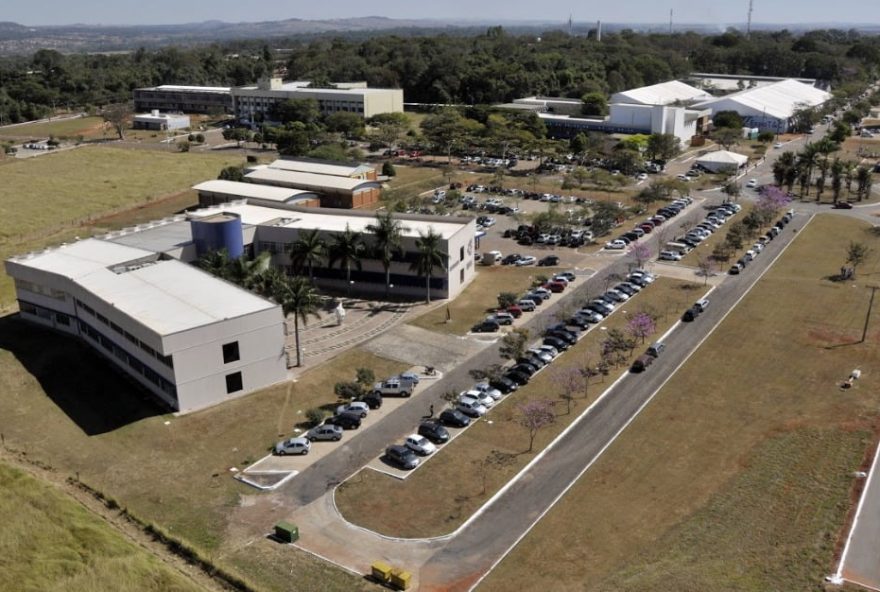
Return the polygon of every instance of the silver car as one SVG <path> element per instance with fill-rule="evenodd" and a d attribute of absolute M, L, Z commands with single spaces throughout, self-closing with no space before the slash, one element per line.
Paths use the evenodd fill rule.
<path fill-rule="evenodd" d="M 304 437 L 294 437 L 277 443 L 274 448 L 274 454 L 282 456 L 285 455 L 306 455 L 309 453 L 311 444 L 310 440 Z"/>
<path fill-rule="evenodd" d="M 334 424 L 324 424 L 311 429 L 305 436 L 311 441 L 324 441 L 328 440 L 333 441 L 337 441 L 341 440 L 343 433 L 343 428 Z"/>

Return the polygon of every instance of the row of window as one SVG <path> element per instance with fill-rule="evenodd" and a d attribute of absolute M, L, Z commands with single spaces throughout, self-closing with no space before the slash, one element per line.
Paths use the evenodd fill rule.
<path fill-rule="evenodd" d="M 25 280 L 19 279 L 15 279 L 15 286 L 17 290 L 24 290 L 31 293 L 49 297 L 58 300 L 66 300 L 67 294 L 66 292 L 47 287 Z"/>
<path fill-rule="evenodd" d="M 83 320 L 78 319 L 79 327 L 81 332 L 103 348 L 117 360 L 120 365 L 126 365 L 137 374 L 142 376 L 165 393 L 176 399 L 177 393 L 175 385 L 157 373 L 135 357 Z"/>
<path fill-rule="evenodd" d="M 70 317 L 66 314 L 58 312 L 24 301 L 19 301 L 19 308 L 22 313 L 33 315 L 50 322 L 53 321 L 61 325 L 68 326 L 70 325 Z"/>
<path fill-rule="evenodd" d="M 77 298 L 76 302 L 79 309 L 84 311 L 95 318 L 103 324 L 107 326 L 146 353 L 158 360 L 169 368 L 174 368 L 173 359 L 172 355 L 164 356 L 147 344 L 139 340 L 136 336 L 125 330 L 117 324 L 111 321 L 105 316 L 98 312 Z"/>

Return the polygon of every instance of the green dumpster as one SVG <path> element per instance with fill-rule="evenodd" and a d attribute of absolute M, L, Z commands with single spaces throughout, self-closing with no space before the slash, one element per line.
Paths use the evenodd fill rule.
<path fill-rule="evenodd" d="M 275 537 L 286 543 L 292 543 L 297 541 L 299 537 L 298 527 L 286 521 L 281 521 L 275 525 Z"/>

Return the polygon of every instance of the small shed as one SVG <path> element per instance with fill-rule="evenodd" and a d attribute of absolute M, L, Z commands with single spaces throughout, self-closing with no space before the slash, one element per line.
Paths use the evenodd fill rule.
<path fill-rule="evenodd" d="M 696 161 L 697 165 L 713 173 L 728 172 L 735 172 L 740 168 L 745 166 L 748 161 L 748 157 L 744 155 L 728 151 L 721 150 L 707 153 L 706 155 L 699 157 Z"/>

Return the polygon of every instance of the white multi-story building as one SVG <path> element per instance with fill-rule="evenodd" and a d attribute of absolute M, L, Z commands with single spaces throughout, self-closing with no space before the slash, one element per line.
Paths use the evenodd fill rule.
<path fill-rule="evenodd" d="M 357 83 L 336 83 L 333 88 L 310 88 L 308 81 L 297 81 L 284 83 L 278 78 L 260 80 L 257 85 L 232 88 L 233 113 L 238 121 L 245 124 L 253 124 L 262 119 L 270 120 L 272 108 L 275 104 L 292 99 L 313 99 L 317 101 L 320 112 L 324 115 L 341 112 L 355 113 L 367 119 L 380 113 L 403 112 L 403 90 L 396 89 L 367 88 L 365 84 Z"/>
<path fill-rule="evenodd" d="M 68 245 L 6 260 L 6 271 L 14 280 L 22 318 L 78 337 L 176 411 L 194 411 L 284 380 L 287 376 L 284 327 L 281 307 L 178 260 L 161 258 L 158 253 L 105 240 L 87 239 Z"/>

